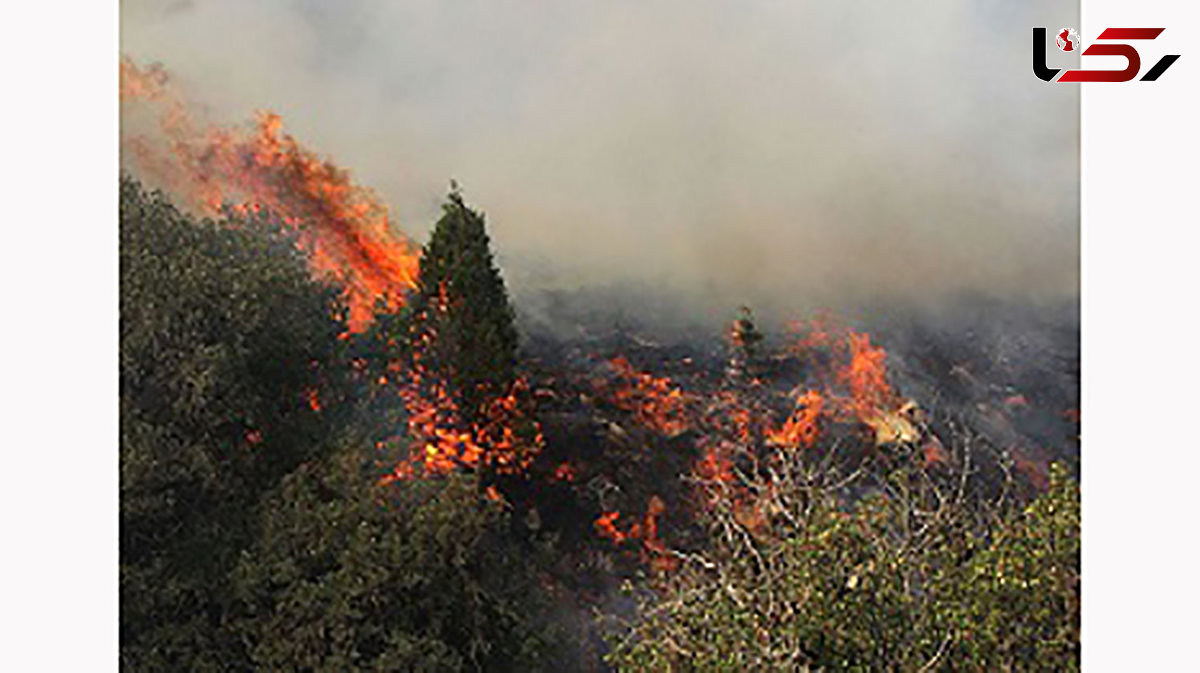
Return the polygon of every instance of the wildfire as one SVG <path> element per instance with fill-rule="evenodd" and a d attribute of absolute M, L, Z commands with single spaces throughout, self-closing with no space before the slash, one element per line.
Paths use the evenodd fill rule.
<path fill-rule="evenodd" d="M 143 68 L 122 57 L 120 100 L 154 107 L 161 137 L 129 136 L 122 140 L 128 158 L 187 206 L 207 216 L 220 216 L 225 208 L 247 217 L 270 213 L 295 232 L 314 276 L 342 286 L 349 332 L 363 332 L 378 309 L 398 310 L 417 283 L 420 250 L 393 227 L 386 207 L 374 192 L 353 182 L 348 172 L 308 149 L 284 131 L 281 117 L 264 111 L 250 124 L 228 128 L 200 124 L 187 101 L 172 88 L 168 73 L 156 64 Z M 922 437 L 908 416 L 912 408 L 888 384 L 887 353 L 866 334 L 838 326 L 827 314 L 816 318 L 788 350 L 808 363 L 809 379 L 787 395 L 756 379 L 748 386 L 731 386 L 707 393 L 687 391 L 670 378 L 636 370 L 624 356 L 608 361 L 616 376 L 599 387 L 604 397 L 648 430 L 673 439 L 692 430 L 700 457 L 691 467 L 707 504 L 731 497 L 738 520 L 756 535 L 770 528 L 769 499 L 754 499 L 743 481 L 763 455 L 796 456 L 788 451 L 814 448 L 835 423 L 856 423 L 874 430 L 876 443 L 913 442 Z M 419 332 L 410 356 L 369 381 L 398 396 L 407 413 L 406 425 L 379 448 L 393 442 L 407 445 L 407 454 L 383 481 L 485 468 L 501 475 L 525 472 L 545 446 L 542 428 L 531 412 L 529 383 L 522 379 L 471 414 L 463 414 L 447 382 L 423 360 L 435 335 Z M 619 545 L 636 539 L 643 562 L 664 571 L 678 564 L 660 536 L 660 522 L 667 509 L 658 495 L 649 498 L 644 516 L 621 519 L 620 511 L 605 511 L 593 522 L 597 533 Z M 748 317 L 735 322 L 729 336 L 734 346 L 746 352 L 760 340 Z M 582 484 L 588 463 L 559 463 L 552 473 L 555 481 Z M 948 462 L 951 457 L 934 437 L 920 446 L 927 466 Z M 305 393 L 305 403 L 318 413 L 326 403 L 313 388 Z M 1037 476 L 1040 465 L 1017 454 L 1017 469 Z M 447 310 L 448 296 L 444 283 L 428 311 Z M 487 500 L 505 502 L 495 485 L 481 491 Z M 244 437 L 250 446 L 263 442 L 262 432 L 250 429 Z M 1005 402 L 1012 409 L 1028 406 L 1028 400 L 1014 396 Z"/>
<path fill-rule="evenodd" d="M 635 370 L 623 356 L 609 360 L 618 374 L 618 385 L 609 395 L 617 407 L 633 413 L 636 422 L 661 434 L 671 436 L 700 427 L 706 445 L 699 472 L 705 480 L 729 481 L 730 445 L 753 445 L 762 437 L 769 446 L 813 448 L 820 436 L 822 418 L 857 421 L 875 430 L 877 443 L 917 440 L 919 433 L 908 417 L 914 406 L 899 397 L 888 382 L 886 350 L 871 343 L 870 335 L 837 326 L 827 314 L 814 319 L 806 334 L 791 347 L 791 352 L 811 362 L 814 386 L 797 395 L 792 413 L 779 425 L 771 420 L 770 411 L 754 400 L 763 393 L 733 389 L 706 396 L 684 391 L 667 378 Z M 728 441 L 709 440 L 718 436 Z"/>
<path fill-rule="evenodd" d="M 674 436 L 693 429 L 699 457 L 691 468 L 701 503 L 708 508 L 726 499 L 742 514 L 765 526 L 744 477 L 755 473 L 755 465 L 784 455 L 777 451 L 816 448 L 829 424 L 856 424 L 872 431 L 875 445 L 918 442 L 923 436 L 914 423 L 915 404 L 900 397 L 889 384 L 886 350 L 872 343 L 870 336 L 839 325 L 827 314 L 816 317 L 787 350 L 808 364 L 808 380 L 790 397 L 791 411 L 779 419 L 780 394 L 758 380 L 751 385 L 726 385 L 712 392 L 684 391 L 668 378 L 635 370 L 623 356 L 608 361 L 618 374 L 618 385 L 598 388 L 619 408 L 632 413 L 633 421 L 664 436 Z M 616 526 L 619 514 L 608 511 L 595 523 L 600 534 L 619 543 L 646 528 L 645 521 L 625 531 Z M 940 446 L 929 441 L 921 445 L 928 465 L 947 462 L 948 456 Z M 736 322 L 730 339 L 735 350 L 743 343 Z"/>
<path fill-rule="evenodd" d="M 443 474 L 462 468 L 475 469 L 487 466 L 502 474 L 526 470 L 545 443 L 538 422 L 525 414 L 518 402 L 527 385 L 519 379 L 510 393 L 491 402 L 485 422 L 469 427 L 463 421 L 457 405 L 444 384 L 423 375 L 419 369 L 415 369 L 409 381 L 397 391 L 408 413 L 407 427 L 412 447 L 408 460 L 397 467 L 393 476 L 404 479 L 416 474 L 415 467 L 420 465 L 423 474 Z"/>
<path fill-rule="evenodd" d="M 618 407 L 634 413 L 637 421 L 647 427 L 668 436 L 681 434 L 692 426 L 691 413 L 689 407 L 693 400 L 668 378 L 654 376 L 648 373 L 636 371 L 624 356 L 611 359 L 610 364 L 618 372 L 619 383 L 613 394 L 613 401 Z"/>
<path fill-rule="evenodd" d="M 871 345 L 869 335 L 850 331 L 845 338 L 850 355 L 849 363 L 838 373 L 838 380 L 848 386 L 851 396 L 853 409 L 859 416 L 863 417 L 887 406 L 894 401 L 894 395 L 887 381 L 885 362 L 887 355 L 883 349 Z"/>
<path fill-rule="evenodd" d="M 203 215 L 216 216 L 226 203 L 242 214 L 268 209 L 297 232 L 300 244 L 307 250 L 311 271 L 319 278 L 336 280 L 344 289 L 344 300 L 349 310 L 348 329 L 360 332 L 371 322 L 377 301 L 392 310 L 402 305 L 406 293 L 415 286 L 420 250 L 391 226 L 387 209 L 374 192 L 353 182 L 347 172 L 308 149 L 283 131 L 280 115 L 262 111 L 250 127 L 199 127 L 188 103 L 169 86 L 169 75 L 157 64 L 143 69 L 123 56 L 120 71 L 122 102 L 146 101 L 160 107 L 158 125 L 163 137 L 159 143 L 143 135 L 123 139 L 123 149 L 140 169 L 164 184 L 180 200 Z"/>
<path fill-rule="evenodd" d="M 797 398 L 795 411 L 788 417 L 782 428 L 768 430 L 766 434 L 769 442 L 779 446 L 795 448 L 801 446 L 812 448 L 819 436 L 819 429 L 818 422 L 824 410 L 824 399 L 816 390 L 809 390 Z"/>
<path fill-rule="evenodd" d="M 525 402 L 529 397 L 529 385 L 525 379 L 517 379 L 505 395 L 495 397 L 487 402 L 477 422 L 467 423 L 444 379 L 426 366 L 425 359 L 434 335 L 414 325 L 410 329 L 421 336 L 414 341 L 411 363 L 393 362 L 390 368 L 396 375 L 398 393 L 408 414 L 407 430 L 411 449 L 408 458 L 397 466 L 389 478 L 409 478 L 419 473 L 428 475 L 445 474 L 461 468 L 470 469 L 489 467 L 499 474 L 510 474 L 525 471 L 541 451 L 545 442 L 540 423 L 529 414 Z M 444 288 L 440 299 L 428 310 L 447 311 Z M 427 318 L 425 313 L 413 317 L 419 324 Z M 388 386 L 388 378 L 382 377 L 378 384 Z"/>
<path fill-rule="evenodd" d="M 485 450 L 477 444 L 471 431 L 462 429 L 456 404 L 443 385 L 435 381 L 424 386 L 419 372 L 413 374 L 412 380 L 398 390 L 408 413 L 408 432 L 413 449 L 410 453 L 409 462 L 423 467 L 425 473 L 440 474 L 452 471 L 461 466 L 476 467 Z M 397 476 L 411 476 L 413 472 L 412 465 L 402 463 L 403 467 L 397 467 Z"/>
<path fill-rule="evenodd" d="M 349 332 L 361 332 L 372 322 L 376 309 L 397 310 L 417 283 L 420 249 L 392 228 L 387 209 L 374 192 L 353 182 L 348 172 L 314 153 L 282 130 L 282 118 L 273 112 L 261 112 L 251 125 L 222 128 L 199 123 L 190 103 L 172 87 L 168 73 L 158 64 L 142 68 L 125 56 L 120 63 L 120 92 L 123 103 L 153 104 L 161 137 L 132 136 L 123 138 L 123 149 L 140 170 L 164 185 L 180 202 L 206 216 L 220 216 L 224 207 L 244 217 L 270 212 L 295 232 L 314 276 L 342 286 Z M 390 375 L 377 377 L 376 384 L 386 388 L 393 385 L 407 412 L 408 459 L 397 465 L 386 480 L 489 466 L 499 473 L 524 471 L 544 443 L 538 423 L 525 414 L 520 401 L 528 387 L 520 380 L 507 395 L 490 400 L 479 423 L 466 424 L 446 384 L 423 365 L 419 343 L 412 363 L 392 363 Z M 305 397 L 310 408 L 320 412 L 322 403 L 313 389 Z M 440 305 L 433 308 L 445 310 L 444 287 Z"/>
<path fill-rule="evenodd" d="M 871 343 L 870 335 L 838 325 L 827 313 L 812 320 L 804 336 L 797 338 L 790 352 L 809 362 L 816 372 L 816 377 L 825 387 L 823 408 L 830 414 L 843 420 L 854 420 L 874 430 L 876 444 L 916 441 L 921 435 L 909 416 L 916 407 L 911 401 L 901 399 L 888 382 L 886 350 Z M 799 432 L 803 421 L 813 422 L 815 418 L 794 417 L 792 429 Z M 777 435 L 776 440 L 785 439 Z"/>
<path fill-rule="evenodd" d="M 658 520 L 666 511 L 666 506 L 662 499 L 656 495 L 649 499 L 646 513 L 642 519 L 631 524 L 628 531 L 622 531 L 616 524 L 621 512 L 613 511 L 606 512 L 596 519 L 595 525 L 599 535 L 610 539 L 617 545 L 629 540 L 641 540 L 641 561 L 647 563 L 656 570 L 669 571 L 677 567 L 678 561 L 674 556 L 670 555 L 666 546 L 658 535 Z"/>

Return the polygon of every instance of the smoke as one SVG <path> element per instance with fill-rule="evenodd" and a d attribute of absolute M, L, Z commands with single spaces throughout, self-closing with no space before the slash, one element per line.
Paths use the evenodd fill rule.
<path fill-rule="evenodd" d="M 216 117 L 238 121 L 265 107 L 281 114 L 290 133 L 353 170 L 355 180 L 382 193 L 405 230 L 420 239 L 434 220 L 451 177 L 463 184 L 468 201 L 483 208 L 507 278 L 519 301 L 535 307 L 545 291 L 603 287 L 650 287 L 699 313 L 723 313 L 742 302 L 770 311 L 944 300 L 970 293 L 1021 301 L 1070 300 L 1079 292 L 1078 88 L 1044 84 L 1030 73 L 1030 28 L 1078 25 L 1075 2 L 804 2 L 797 0 L 492 1 L 262 0 L 258 2 L 125 0 L 122 4 L 122 50 L 142 63 L 158 61 Z M 1070 67 L 1071 59 L 1051 49 L 1055 67 Z"/>

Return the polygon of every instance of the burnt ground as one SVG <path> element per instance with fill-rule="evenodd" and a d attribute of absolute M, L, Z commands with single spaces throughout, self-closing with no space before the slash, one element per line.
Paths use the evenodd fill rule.
<path fill-rule="evenodd" d="M 557 581 L 565 590 L 563 612 L 585 635 L 580 661 L 589 661 L 584 670 L 602 670 L 598 656 L 604 649 L 592 622 L 597 612 L 626 613 L 631 607 L 617 589 L 622 580 L 646 571 L 646 556 L 641 540 L 615 541 L 602 536 L 594 523 L 602 513 L 619 511 L 618 527 L 640 522 L 652 497 L 666 503 L 659 527 L 668 545 L 683 549 L 703 544 L 703 531 L 698 528 L 695 492 L 684 480 L 702 454 L 703 433 L 696 429 L 666 433 L 644 426 L 628 409 L 614 403 L 610 394 L 621 382 L 610 360 L 623 356 L 635 370 L 670 379 L 674 386 L 709 401 L 732 385 L 728 375 L 730 345 L 721 326 L 656 327 L 625 307 L 595 311 L 597 297 L 561 295 L 534 319 L 522 315 L 523 362 L 532 386 L 546 443 L 531 472 L 502 485 L 522 526 L 553 534 L 561 551 Z M 866 310 L 841 320 L 886 350 L 889 381 L 897 392 L 917 403 L 926 432 L 940 439 L 957 461 L 968 451 L 980 491 L 995 491 L 1006 475 L 1014 474 L 1025 497 L 1043 488 L 1049 461 L 1060 461 L 1079 474 L 1079 322 L 1075 303 L 1031 306 L 976 299 L 933 310 Z M 793 390 L 813 377 L 812 364 L 787 354 L 787 345 L 795 340 L 767 319 L 760 382 L 749 395 L 780 419 L 786 417 Z M 887 452 L 865 448 L 861 428 L 846 426 L 827 429 L 853 439 L 846 461 L 887 460 Z"/>

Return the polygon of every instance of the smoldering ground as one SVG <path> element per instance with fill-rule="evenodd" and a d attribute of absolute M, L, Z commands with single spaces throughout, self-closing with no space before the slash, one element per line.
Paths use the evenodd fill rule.
<path fill-rule="evenodd" d="M 289 131 L 381 192 L 404 230 L 423 239 L 452 177 L 464 185 L 467 199 L 484 210 L 508 282 L 524 312 L 549 320 L 547 292 L 624 294 L 633 305 L 651 287 L 675 313 L 716 318 L 745 302 L 765 313 L 801 314 L 818 306 L 850 311 L 883 304 L 931 304 L 975 293 L 1019 303 L 1071 301 L 1078 291 L 1078 89 L 1048 86 L 1030 74 L 1030 26 L 1077 25 L 1077 3 L 1065 2 L 909 3 L 655 0 L 638 2 L 363 0 L 329 3 L 306 0 L 151 2 L 122 2 L 121 50 L 143 62 L 161 61 L 214 118 L 235 122 L 262 108 L 279 111 Z"/>

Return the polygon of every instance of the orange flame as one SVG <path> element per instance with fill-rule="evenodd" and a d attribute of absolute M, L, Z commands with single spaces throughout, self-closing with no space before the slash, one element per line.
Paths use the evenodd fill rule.
<path fill-rule="evenodd" d="M 353 183 L 347 172 L 300 145 L 292 136 L 281 132 L 282 120 L 276 113 L 261 112 L 252 128 L 196 128 L 185 100 L 170 90 L 168 74 L 157 64 L 142 70 L 125 56 L 121 59 L 121 101 L 149 101 L 163 107 L 158 123 L 166 144 L 165 151 L 157 151 L 149 138 L 137 136 L 123 140 L 124 148 L 140 169 L 167 185 L 167 189 L 203 215 L 216 216 L 225 202 L 245 199 L 236 212 L 247 213 L 269 208 L 298 233 L 300 244 L 308 251 L 310 268 L 316 277 L 334 280 L 343 286 L 350 331 L 361 331 L 371 322 L 377 301 L 394 310 L 404 302 L 405 293 L 415 286 L 420 250 L 391 226 L 386 208 L 374 192 Z"/>
<path fill-rule="evenodd" d="M 816 366 L 816 375 L 826 389 L 826 397 L 831 411 L 852 416 L 871 426 L 883 415 L 893 412 L 899 407 L 900 401 L 888 382 L 886 362 L 887 354 L 883 348 L 871 344 L 870 335 L 838 325 L 831 315 L 824 313 L 811 320 L 804 335 L 797 340 L 790 350 L 795 354 L 806 358 Z"/>
<path fill-rule="evenodd" d="M 618 544 L 628 537 L 613 524 L 620 517 L 620 513 L 615 511 L 603 513 L 595 522 L 596 527 L 601 536 L 611 539 Z"/>
<path fill-rule="evenodd" d="M 854 410 L 861 418 L 891 405 L 894 401 L 894 395 L 887 381 L 885 361 L 886 353 L 883 349 L 871 345 L 869 335 L 856 333 L 852 331 L 846 335 L 850 353 L 850 361 L 838 374 L 838 380 L 848 385 Z"/>
<path fill-rule="evenodd" d="M 472 469 L 490 467 L 500 474 L 511 474 L 525 471 L 544 447 L 545 442 L 540 423 L 529 415 L 522 401 L 528 397 L 529 385 L 525 379 L 518 379 L 506 394 L 492 399 L 486 403 L 480 423 L 465 424 L 457 403 L 443 380 L 425 366 L 423 357 L 432 335 L 415 330 L 423 336 L 415 343 L 412 364 L 406 369 L 398 364 L 391 369 L 408 377 L 397 390 L 408 413 L 408 436 L 413 440 L 409 460 L 396 468 L 395 477 L 404 478 L 416 475 L 415 467 L 421 466 L 424 474 L 444 474 L 461 468 Z M 432 310 L 445 310 L 445 306 L 435 306 Z"/>
<path fill-rule="evenodd" d="M 634 522 L 627 532 L 622 531 L 615 525 L 621 514 L 616 511 L 606 512 L 596 519 L 595 525 L 600 535 L 613 540 L 614 544 L 620 544 L 627 540 L 640 540 L 642 544 L 640 552 L 641 561 L 660 571 L 669 571 L 678 567 L 678 559 L 671 555 L 658 533 L 658 520 L 666 511 L 665 503 L 658 495 L 652 495 L 648 502 L 646 514 L 640 522 Z"/>
<path fill-rule="evenodd" d="M 615 368 L 621 380 L 613 395 L 613 403 L 620 408 L 633 412 L 637 421 L 646 427 L 669 436 L 681 434 L 693 426 L 689 407 L 694 399 L 685 393 L 667 377 L 656 377 L 648 373 L 636 371 L 624 356 L 611 359 L 610 364 Z"/>
<path fill-rule="evenodd" d="M 782 428 L 767 430 L 766 434 L 769 442 L 780 446 L 795 448 L 802 445 L 807 448 L 812 447 L 818 438 L 819 434 L 818 423 L 824 408 L 824 399 L 816 390 L 809 390 L 797 398 L 795 411 L 789 417 Z"/>
<path fill-rule="evenodd" d="M 820 440 L 826 421 L 855 421 L 875 431 L 876 446 L 897 441 L 911 442 L 923 438 L 908 416 L 913 408 L 901 399 L 889 383 L 886 350 L 871 343 L 871 336 L 837 325 L 828 314 L 818 316 L 792 347 L 792 353 L 808 361 L 811 380 L 795 397 L 792 410 L 781 422 L 776 420 L 769 387 L 730 387 L 708 394 L 684 391 L 670 379 L 634 369 L 627 359 L 618 357 L 608 361 L 618 374 L 617 383 L 595 382 L 596 388 L 619 408 L 632 412 L 638 423 L 661 434 L 676 435 L 687 430 L 697 430 L 696 445 L 700 455 L 691 468 L 703 508 L 725 502 L 733 507 L 735 516 L 755 537 L 771 535 L 771 486 L 746 482 L 764 462 L 787 457 L 782 453 L 763 452 L 769 447 L 780 449 L 814 448 Z M 641 540 L 642 560 L 658 568 L 673 567 L 677 562 L 659 536 L 659 518 L 663 511 L 661 500 L 650 505 L 645 517 L 626 526 L 619 525 L 621 513 L 607 510 L 594 523 L 599 534 L 619 544 L 631 539 Z M 928 442 L 921 445 L 928 466 L 948 462 L 951 456 L 939 445 Z"/>
<path fill-rule="evenodd" d="M 310 409 L 315 412 L 320 412 L 323 407 L 319 397 L 318 389 L 310 388 L 305 391 L 306 401 Z"/>

